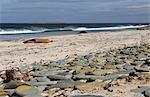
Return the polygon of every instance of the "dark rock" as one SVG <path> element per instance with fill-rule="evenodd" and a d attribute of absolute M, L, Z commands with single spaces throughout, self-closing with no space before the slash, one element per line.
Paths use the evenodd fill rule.
<path fill-rule="evenodd" d="M 68 80 L 70 79 L 64 76 L 58 75 L 49 75 L 46 77 L 53 81 L 54 79 L 54 81 L 59 80 Z"/>
<path fill-rule="evenodd" d="M 145 97 L 150 97 L 150 88 L 146 89 L 143 93 Z"/>
<path fill-rule="evenodd" d="M 18 87 L 19 86 L 24 85 L 28 85 L 28 84 L 20 82 L 12 81 L 11 81 L 5 85 L 4 89 L 14 89 Z"/>
<path fill-rule="evenodd" d="M 150 29 L 150 27 L 139 27 L 141 28 L 136 28 L 136 30 L 146 30 Z"/>
<path fill-rule="evenodd" d="M 77 34 L 87 33 L 89 33 L 85 31 L 81 31 Z"/>
<path fill-rule="evenodd" d="M 147 68 L 137 67 L 133 68 L 137 71 L 135 72 L 149 72 L 150 70 Z"/>
<path fill-rule="evenodd" d="M 14 78 L 15 74 L 15 72 L 12 68 L 11 70 L 6 70 L 6 80 L 3 82 L 7 82 L 6 83 L 12 80 L 14 80 L 15 76 Z"/>

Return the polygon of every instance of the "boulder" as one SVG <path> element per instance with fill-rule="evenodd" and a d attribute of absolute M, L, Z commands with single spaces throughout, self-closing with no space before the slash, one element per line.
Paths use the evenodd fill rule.
<path fill-rule="evenodd" d="M 20 96 L 24 96 L 35 95 L 39 94 L 38 88 L 37 90 L 36 88 L 29 86 L 24 85 L 20 86 L 15 89 L 15 93 Z"/>
<path fill-rule="evenodd" d="M 46 43 L 53 42 L 53 40 L 45 39 L 30 39 L 23 42 L 24 43 Z"/>

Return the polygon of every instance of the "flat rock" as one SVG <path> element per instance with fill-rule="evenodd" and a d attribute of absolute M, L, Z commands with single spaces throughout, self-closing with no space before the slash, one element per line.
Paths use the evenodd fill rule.
<path fill-rule="evenodd" d="M 142 93 L 146 90 L 150 88 L 149 86 L 141 86 L 141 87 L 136 89 L 132 89 L 131 92 L 138 93 Z"/>
<path fill-rule="evenodd" d="M 140 66 L 144 64 L 146 62 L 144 61 L 135 61 L 131 63 L 131 65 L 136 66 Z"/>
<path fill-rule="evenodd" d="M 145 90 L 143 94 L 144 94 L 145 97 L 150 97 L 150 88 L 149 88 Z"/>
<path fill-rule="evenodd" d="M 133 68 L 137 71 L 135 72 L 150 72 L 150 70 L 147 68 L 137 67 Z"/>
<path fill-rule="evenodd" d="M 116 70 L 110 69 L 97 69 L 92 73 L 95 75 L 101 75 L 99 76 L 109 74 L 114 72 Z"/>
<path fill-rule="evenodd" d="M 96 88 L 100 88 L 104 86 L 106 84 L 102 82 L 91 82 L 89 83 L 85 83 L 77 85 L 74 87 L 77 88 L 79 90 L 92 90 Z"/>
<path fill-rule="evenodd" d="M 50 80 L 46 77 L 36 77 L 31 80 L 33 80 L 39 82 L 50 82 Z"/>
<path fill-rule="evenodd" d="M 119 72 L 115 72 L 111 74 L 107 75 L 102 78 L 104 80 L 111 80 L 116 79 L 120 77 L 124 77 L 128 76 L 130 72 L 128 71 L 121 71 Z"/>
<path fill-rule="evenodd" d="M 123 69 L 128 70 L 133 70 L 134 68 L 135 67 L 129 64 L 125 64 L 123 67 Z"/>
<path fill-rule="evenodd" d="M 103 96 L 91 95 L 78 95 L 74 96 L 71 97 L 105 97 Z"/>
<path fill-rule="evenodd" d="M 19 86 L 23 85 L 27 85 L 27 84 L 22 82 L 10 81 L 8 84 L 7 82 L 4 88 L 5 89 L 14 89 L 18 87 Z"/>
<path fill-rule="evenodd" d="M 35 95 L 39 94 L 38 88 L 37 90 L 36 88 L 29 86 L 23 85 L 21 86 L 20 86 L 15 89 L 15 93 L 20 96 L 26 96 L 31 95 Z"/>
<path fill-rule="evenodd" d="M 28 82 L 26 83 L 32 86 L 43 86 L 52 85 L 58 83 L 56 81 L 44 82 L 38 82 L 30 81 L 32 82 Z"/>
<path fill-rule="evenodd" d="M 73 76 L 73 80 L 83 80 L 96 79 L 94 80 L 99 79 L 103 79 L 103 76 L 95 75 L 88 75 L 78 74 Z"/>
<path fill-rule="evenodd" d="M 140 54 L 137 56 L 138 60 L 146 60 L 150 58 L 146 55 L 144 54 Z"/>
<path fill-rule="evenodd" d="M 40 95 L 28 95 L 26 96 L 22 96 L 25 97 L 44 97 Z"/>
<path fill-rule="evenodd" d="M 58 75 L 48 75 L 47 78 L 49 78 L 51 80 L 68 80 L 70 79 L 64 76 Z"/>
<path fill-rule="evenodd" d="M 63 89 L 66 88 L 72 88 L 76 85 L 79 85 L 85 82 L 77 82 L 79 81 L 74 82 L 68 81 L 63 81 L 65 82 L 60 82 L 56 84 L 48 86 L 46 89 L 59 88 Z"/>

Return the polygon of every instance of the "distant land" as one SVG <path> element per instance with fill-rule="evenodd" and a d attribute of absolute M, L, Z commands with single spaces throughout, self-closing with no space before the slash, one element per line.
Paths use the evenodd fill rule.
<path fill-rule="evenodd" d="M 60 22 L 32 22 L 32 24 L 64 24 L 66 23 Z"/>

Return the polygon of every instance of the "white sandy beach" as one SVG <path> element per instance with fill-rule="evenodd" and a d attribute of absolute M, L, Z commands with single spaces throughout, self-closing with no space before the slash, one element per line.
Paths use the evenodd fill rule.
<path fill-rule="evenodd" d="M 150 30 L 130 30 L 130 31 L 110 32 L 90 33 L 85 34 L 67 35 L 61 36 L 57 36 L 41 37 L 44 38 L 49 38 L 47 39 L 55 41 L 47 44 L 22 44 L 23 40 L 15 41 L 1 41 L 0 44 L 0 65 L 1 70 L 6 69 L 11 67 L 16 66 L 34 63 L 35 62 L 39 62 L 43 60 L 45 61 L 43 62 L 49 61 L 53 61 L 57 60 L 64 59 L 66 55 L 70 55 L 74 54 L 83 55 L 87 54 L 91 52 L 102 51 L 116 48 L 120 47 L 136 45 L 140 44 L 143 40 L 144 41 L 150 42 Z"/>
<path fill-rule="evenodd" d="M 117 48 L 121 48 L 125 46 L 129 46 L 138 45 L 143 42 L 147 42 L 150 43 L 150 30 L 129 30 L 131 31 L 110 32 L 91 33 L 83 34 L 70 35 L 58 36 L 41 37 L 41 38 L 46 39 L 53 40 L 54 42 L 42 44 L 37 43 L 33 44 L 34 43 L 24 44 L 23 41 L 25 40 L 13 41 L 1 41 L 0 44 L 0 65 L 1 65 L 0 69 L 3 70 L 8 69 L 12 67 L 20 67 L 24 65 L 28 65 L 33 63 L 36 62 L 44 62 L 55 61 L 63 59 L 68 55 L 78 54 L 79 55 L 85 55 L 91 52 L 105 51 L 108 50 Z M 100 86 L 97 90 L 94 86 L 87 86 L 89 89 L 92 88 L 91 90 L 80 91 L 78 90 L 61 90 L 58 92 L 55 91 L 56 94 L 63 93 L 63 92 L 67 95 L 101 95 L 105 97 L 144 97 L 144 95 L 143 94 L 131 92 L 132 89 L 135 89 L 140 86 L 150 86 L 150 81 L 146 80 L 136 80 L 136 76 L 135 78 L 134 76 L 131 82 L 127 82 L 127 78 L 118 80 L 112 82 L 117 83 L 119 83 L 119 86 L 113 85 L 110 89 L 112 88 L 113 92 L 112 92 L 105 90 L 101 87 Z M 52 96 L 51 96 L 51 92 L 49 92 L 45 94 L 50 96 L 42 96 L 45 97 L 54 97 Z M 83 83 L 83 87 L 81 85 L 81 89 L 86 87 Z M 38 70 L 34 72 L 39 72 Z M 71 97 L 73 96 L 69 96 L 67 97 Z M 97 80 L 96 79 L 95 84 Z M 47 71 L 50 72 L 52 71 Z M 63 97 L 65 96 L 60 96 Z"/>

